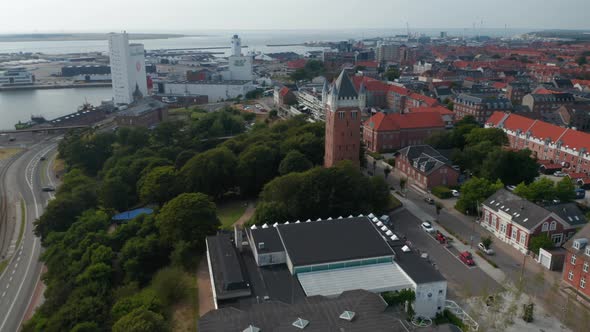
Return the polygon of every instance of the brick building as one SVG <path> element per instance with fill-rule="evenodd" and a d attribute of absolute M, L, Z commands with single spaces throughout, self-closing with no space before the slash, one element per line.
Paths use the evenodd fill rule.
<path fill-rule="evenodd" d="M 331 167 L 341 160 L 350 160 L 354 165 L 359 166 L 360 162 L 359 156 L 360 152 L 360 126 L 361 116 L 359 106 L 359 97 L 353 83 L 344 69 L 339 76 L 331 86 L 327 94 L 326 101 L 325 150 L 324 163 L 325 167 Z"/>
<path fill-rule="evenodd" d="M 168 116 L 168 106 L 165 104 L 155 99 L 149 97 L 137 100 L 127 109 L 116 114 L 115 119 L 117 126 L 126 127 L 124 126 L 133 127 L 151 127 L 156 125 L 161 122 L 166 120 Z"/>
<path fill-rule="evenodd" d="M 386 83 L 366 76 L 354 76 L 351 78 L 359 97 L 359 106 L 361 109 L 374 107 L 381 108 L 387 108 L 387 93 L 390 87 Z"/>
<path fill-rule="evenodd" d="M 507 243 L 523 253 L 527 253 L 531 237 L 542 235 L 549 236 L 557 248 L 568 239 L 572 237 L 576 230 L 584 225 L 586 221 L 582 212 L 574 203 L 566 203 L 543 207 L 539 206 L 504 189 L 499 189 L 496 193 L 482 203 L 482 218 L 481 225 L 502 241 Z"/>
<path fill-rule="evenodd" d="M 563 270 L 563 281 L 590 299 L 590 285 L 587 284 L 590 282 L 590 247 L 589 243 L 590 235 L 590 225 L 587 225 L 563 245 L 567 252 Z"/>
<path fill-rule="evenodd" d="M 561 165 L 564 171 L 569 172 L 590 174 L 590 134 L 578 131 L 568 128 L 564 128 L 541 121 L 513 114 L 501 112 L 495 112 L 486 123 L 486 127 L 494 127 L 503 129 L 508 136 L 509 142 L 511 148 L 521 150 L 527 148 L 532 151 L 532 156 L 540 160 Z"/>
<path fill-rule="evenodd" d="M 512 82 L 507 85 L 506 89 L 506 93 L 507 97 L 513 105 L 521 105 L 522 103 L 523 97 L 531 92 L 530 85 L 524 82 Z"/>
<path fill-rule="evenodd" d="M 569 105 L 574 103 L 575 99 L 573 95 L 569 93 L 553 93 L 548 90 L 544 90 L 539 93 L 533 93 L 525 95 L 522 101 L 522 105 L 528 107 L 531 113 L 531 116 L 535 118 L 539 118 L 548 113 L 556 112 L 558 108 L 564 105 Z"/>
<path fill-rule="evenodd" d="M 436 132 L 445 130 L 446 125 L 441 116 L 438 112 L 420 112 L 403 114 L 395 113 L 386 114 L 378 112 L 365 122 L 363 128 L 363 140 L 367 149 L 374 152 L 383 152 L 400 149 L 409 145 L 419 145 L 424 144 L 426 139 Z"/>
<path fill-rule="evenodd" d="M 495 111 L 508 111 L 512 110 L 512 103 L 507 99 L 499 97 L 496 95 L 459 94 L 454 100 L 454 110 L 457 119 L 461 119 L 466 116 L 470 115 L 474 117 L 478 122 L 483 124 Z"/>
<path fill-rule="evenodd" d="M 450 161 L 429 145 L 417 145 L 415 146 L 409 146 L 399 150 L 396 156 L 395 168 L 398 169 L 402 177 L 408 178 L 408 184 L 417 186 L 424 190 L 427 190 L 433 187 L 442 185 L 447 186 L 455 186 L 458 184 L 459 172 L 453 168 Z"/>
<path fill-rule="evenodd" d="M 577 104 L 564 105 L 560 107 L 557 111 L 565 123 L 569 126 L 581 131 L 590 132 L 590 103 L 575 103 Z"/>
<path fill-rule="evenodd" d="M 427 107 L 433 107 L 439 104 L 438 103 L 437 99 L 417 93 L 413 92 L 406 88 L 396 85 L 389 85 L 386 98 L 387 104 L 387 108 L 395 112 L 403 112 L 406 108 Z"/>

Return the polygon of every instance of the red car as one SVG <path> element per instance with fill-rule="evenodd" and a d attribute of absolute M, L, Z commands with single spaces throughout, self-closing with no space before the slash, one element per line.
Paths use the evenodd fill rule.
<path fill-rule="evenodd" d="M 469 251 L 465 251 L 465 252 L 460 253 L 459 257 L 462 262 L 469 266 L 471 266 L 475 265 L 475 263 L 471 254 Z"/>

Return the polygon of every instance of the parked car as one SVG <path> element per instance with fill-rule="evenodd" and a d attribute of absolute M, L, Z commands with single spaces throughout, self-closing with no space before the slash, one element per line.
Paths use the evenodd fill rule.
<path fill-rule="evenodd" d="M 457 190 L 451 190 L 451 193 L 453 197 L 459 197 L 460 195 L 459 191 Z"/>
<path fill-rule="evenodd" d="M 42 191 L 45 192 L 54 192 L 55 190 L 55 188 L 50 186 L 45 186 L 47 187 L 42 187 Z"/>
<path fill-rule="evenodd" d="M 561 171 L 557 171 L 553 173 L 554 176 L 559 177 L 565 177 L 567 174 Z"/>
<path fill-rule="evenodd" d="M 431 224 L 430 222 L 423 222 L 421 225 L 421 227 L 424 231 L 428 233 L 432 233 L 436 231 L 435 230 Z"/>
<path fill-rule="evenodd" d="M 40 161 L 45 161 L 46 159 L 45 155 L 44 157 L 43 155 L 41 158 L 40 156 Z"/>
<path fill-rule="evenodd" d="M 460 253 L 459 258 L 462 262 L 469 266 L 471 266 L 475 265 L 475 263 L 471 254 L 469 251 L 465 251 L 465 252 Z"/>
<path fill-rule="evenodd" d="M 577 188 L 579 189 L 575 189 L 576 199 L 584 199 L 585 197 L 585 190 L 583 189 Z"/>
<path fill-rule="evenodd" d="M 383 215 L 378 219 L 380 220 L 385 224 L 389 224 L 390 222 L 390 217 L 387 215 Z"/>
<path fill-rule="evenodd" d="M 432 205 L 436 203 L 435 202 L 433 198 L 428 196 L 424 198 L 424 201 L 427 202 L 427 203 Z"/>
<path fill-rule="evenodd" d="M 493 249 L 489 248 L 486 247 L 483 243 L 479 243 L 478 245 L 478 249 L 485 253 L 485 254 L 490 255 L 494 255 L 495 253 Z"/>
<path fill-rule="evenodd" d="M 517 187 L 513 185 L 510 185 L 506 186 L 506 189 L 510 191 L 514 191 L 516 188 Z"/>

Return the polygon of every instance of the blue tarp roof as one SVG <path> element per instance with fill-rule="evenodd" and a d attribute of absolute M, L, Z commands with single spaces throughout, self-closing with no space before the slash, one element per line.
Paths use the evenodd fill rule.
<path fill-rule="evenodd" d="M 133 219 L 138 216 L 142 214 L 151 214 L 153 213 L 153 209 L 147 208 L 140 208 L 132 210 L 131 210 L 120 213 L 112 217 L 112 220 L 119 221 L 125 221 Z"/>

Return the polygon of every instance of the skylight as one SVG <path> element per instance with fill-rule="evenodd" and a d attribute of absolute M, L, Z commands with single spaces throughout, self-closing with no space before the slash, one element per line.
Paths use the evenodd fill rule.
<path fill-rule="evenodd" d="M 260 332 L 261 330 L 261 329 L 255 326 L 251 325 L 249 325 L 245 330 L 244 328 L 243 332 Z"/>
<path fill-rule="evenodd" d="M 355 316 L 355 312 L 349 311 L 345 311 L 338 317 L 340 318 L 348 321 L 352 321 L 353 320 Z"/>
<path fill-rule="evenodd" d="M 292 323 L 293 326 L 298 328 L 300 329 L 304 329 L 308 324 L 309 326 L 309 321 L 301 318 L 297 318 L 297 320 Z"/>
<path fill-rule="evenodd" d="M 526 218 L 522 221 L 524 222 L 528 221 L 528 218 Z"/>
<path fill-rule="evenodd" d="M 406 245 L 404 245 L 401 250 L 404 252 L 409 252 L 410 250 L 410 248 Z"/>

